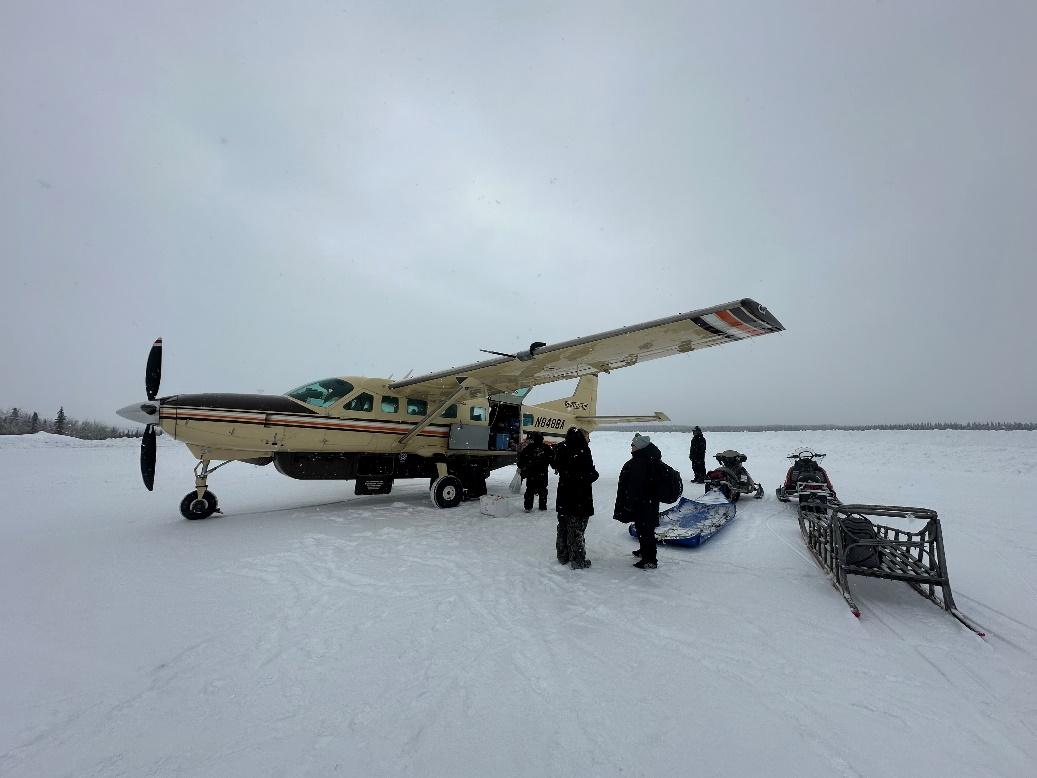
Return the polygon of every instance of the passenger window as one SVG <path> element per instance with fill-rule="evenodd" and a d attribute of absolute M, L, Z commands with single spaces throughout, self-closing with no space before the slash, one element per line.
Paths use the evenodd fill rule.
<path fill-rule="evenodd" d="M 522 419 L 522 427 L 529 427 L 533 426 L 534 417 L 533 414 L 523 414 Z"/>
<path fill-rule="evenodd" d="M 399 397 L 382 396 L 381 400 L 380 409 L 382 413 L 397 413 L 399 409 Z"/>
<path fill-rule="evenodd" d="M 407 398 L 406 402 L 408 415 L 423 416 L 427 415 L 427 401 L 419 399 L 415 399 Z"/>
<path fill-rule="evenodd" d="M 444 410 L 440 415 L 445 418 L 457 418 L 457 405 L 453 404 Z"/>
<path fill-rule="evenodd" d="M 480 406 L 473 406 L 470 410 L 470 419 L 474 421 L 485 421 L 485 408 Z"/>
<path fill-rule="evenodd" d="M 370 412 L 373 408 L 373 395 L 366 393 L 361 393 L 355 397 L 344 406 L 348 410 Z"/>

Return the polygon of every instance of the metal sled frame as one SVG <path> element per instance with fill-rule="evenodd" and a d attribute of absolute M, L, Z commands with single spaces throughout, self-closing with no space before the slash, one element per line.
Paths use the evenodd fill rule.
<path fill-rule="evenodd" d="M 827 504 L 827 510 L 807 509 L 802 504 L 798 518 L 804 541 L 817 562 L 830 577 L 834 587 L 840 591 L 854 615 L 859 618 L 860 611 L 850 592 L 847 576 L 851 574 L 903 581 L 919 594 L 947 611 L 972 631 L 981 636 L 986 634 L 956 609 L 947 571 L 941 526 L 936 512 L 930 509 L 897 506 L 843 505 L 835 501 Z M 842 521 L 852 516 L 863 517 L 872 523 L 877 534 L 877 539 L 856 541 L 847 545 L 843 543 Z M 876 523 L 869 517 L 910 518 L 928 520 L 920 532 L 912 532 Z M 880 556 L 880 563 L 875 568 L 856 565 L 847 561 L 851 551 L 873 546 Z M 942 597 L 935 592 L 938 586 L 941 590 Z"/>

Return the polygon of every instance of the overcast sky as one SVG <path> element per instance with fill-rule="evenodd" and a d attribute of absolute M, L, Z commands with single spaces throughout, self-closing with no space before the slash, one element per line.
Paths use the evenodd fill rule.
<path fill-rule="evenodd" d="M 162 394 L 208 391 L 277 392 L 329 375 L 420 374 L 482 359 L 479 348 L 513 352 L 535 340 L 555 342 L 749 296 L 770 307 L 788 331 L 627 369 L 601 379 L 599 413 L 664 412 L 686 423 L 857 423 L 926 420 L 1037 420 L 1037 362 L 1032 301 L 1037 288 L 1037 8 L 1034 2 L 861 1 L 668 3 L 102 2 L 6 3 L 0 14 L 0 405 L 121 423 L 113 409 L 143 398 L 144 362 L 153 338 L 165 338 Z M 560 395 L 550 387 L 534 391 L 533 402 Z"/>

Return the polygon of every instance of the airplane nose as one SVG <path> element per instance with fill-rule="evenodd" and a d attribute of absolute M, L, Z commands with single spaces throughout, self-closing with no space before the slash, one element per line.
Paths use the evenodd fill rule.
<path fill-rule="evenodd" d="M 155 424 L 159 423 L 159 411 L 160 405 L 158 401 L 147 401 L 129 405 L 116 411 L 117 415 L 132 421 L 143 424 Z"/>

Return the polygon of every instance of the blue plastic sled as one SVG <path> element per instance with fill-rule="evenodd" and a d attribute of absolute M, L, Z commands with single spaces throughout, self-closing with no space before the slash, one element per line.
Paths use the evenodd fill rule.
<path fill-rule="evenodd" d="M 660 525 L 655 532 L 657 541 L 664 544 L 696 547 L 708 540 L 736 516 L 736 505 L 725 498 L 718 492 L 708 492 L 696 501 L 683 498 L 675 505 L 659 514 Z M 630 534 L 637 539 L 636 526 L 631 523 L 628 528 Z"/>

